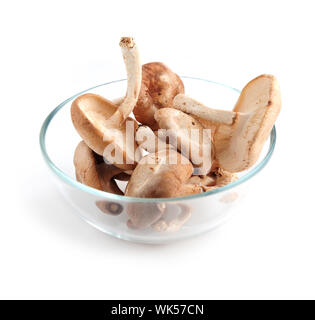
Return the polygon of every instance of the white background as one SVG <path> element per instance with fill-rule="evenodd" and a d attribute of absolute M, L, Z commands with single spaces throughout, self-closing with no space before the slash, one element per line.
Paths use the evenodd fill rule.
<path fill-rule="evenodd" d="M 315 298 L 315 249 L 314 170 L 315 90 L 314 1 L 182 1 L 32 1 L 2 1 L 0 7 L 1 154 L 0 259 L 0 298 L 94 298 L 98 299 L 213 298 Z M 48 171 L 40 154 L 38 136 L 41 124 L 48 113 L 60 102 L 83 89 L 108 81 L 126 77 L 118 45 L 119 37 L 130 34 L 136 38 L 144 62 L 163 61 L 178 73 L 210 79 L 241 88 L 251 79 L 262 73 L 271 73 L 277 76 L 282 89 L 283 107 L 277 122 L 278 139 L 275 153 L 267 168 L 258 176 L 255 188 L 226 224 L 212 232 L 188 241 L 162 246 L 137 245 L 112 238 L 94 229 L 78 218 L 48 178 Z"/>

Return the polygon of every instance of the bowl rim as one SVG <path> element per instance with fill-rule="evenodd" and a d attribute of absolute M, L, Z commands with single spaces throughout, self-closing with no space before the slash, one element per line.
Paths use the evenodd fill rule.
<path fill-rule="evenodd" d="M 270 133 L 269 146 L 268 151 L 263 159 L 249 170 L 246 174 L 235 181 L 222 187 L 209 191 L 182 197 L 170 198 L 143 198 L 124 196 L 114 194 L 92 188 L 77 181 L 65 173 L 57 166 L 54 163 L 49 156 L 46 147 L 46 135 L 49 125 L 57 113 L 68 103 L 80 95 L 97 88 L 115 83 L 126 81 L 126 79 L 119 79 L 94 86 L 80 92 L 72 96 L 61 103 L 51 111 L 44 121 L 41 127 L 39 138 L 41 152 L 46 163 L 53 173 L 57 175 L 61 180 L 74 187 L 80 190 L 103 198 L 121 201 L 149 203 L 164 202 L 176 202 L 186 200 L 193 200 L 213 195 L 233 188 L 244 183 L 253 177 L 265 167 L 269 161 L 274 151 L 276 143 L 276 128 L 274 125 Z M 202 81 L 227 88 L 240 93 L 240 90 L 222 83 L 201 78 L 188 76 L 181 76 L 181 78 Z"/>

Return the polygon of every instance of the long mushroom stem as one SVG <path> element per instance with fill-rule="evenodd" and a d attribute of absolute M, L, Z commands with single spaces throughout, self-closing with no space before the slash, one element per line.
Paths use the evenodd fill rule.
<path fill-rule="evenodd" d="M 224 110 L 219 110 L 207 107 L 201 103 L 183 94 L 178 94 L 174 99 L 173 103 L 173 107 L 177 109 L 190 114 L 206 120 L 212 121 L 217 123 L 229 125 L 233 124 L 234 121 L 237 116 L 236 112 Z"/>
<path fill-rule="evenodd" d="M 139 54 L 137 46 L 133 38 L 129 37 L 122 37 L 120 41 L 120 45 L 123 57 L 125 64 L 127 75 L 127 90 L 126 95 L 116 111 L 107 121 L 107 122 L 112 124 L 113 127 L 119 127 L 122 125 L 133 110 L 137 102 L 139 95 L 141 86 L 142 76 L 142 68 Z"/>

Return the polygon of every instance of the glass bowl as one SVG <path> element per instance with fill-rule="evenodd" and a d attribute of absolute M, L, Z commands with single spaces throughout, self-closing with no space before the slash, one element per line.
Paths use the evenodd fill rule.
<path fill-rule="evenodd" d="M 275 126 L 255 166 L 246 171 L 238 174 L 238 180 L 218 189 L 204 193 L 178 198 L 170 198 L 148 199 L 121 196 L 97 190 L 82 184 L 76 181 L 73 160 L 74 150 L 81 139 L 73 127 L 70 114 L 71 103 L 78 96 L 86 92 L 97 93 L 111 100 L 125 94 L 127 80 L 123 79 L 99 85 L 83 91 L 69 98 L 56 107 L 48 116 L 42 126 L 40 134 L 40 145 L 45 161 L 50 169 L 59 189 L 64 196 L 72 205 L 78 215 L 91 225 L 105 233 L 118 238 L 131 241 L 152 244 L 165 243 L 198 235 L 216 227 L 225 221 L 233 213 L 233 209 L 247 193 L 248 186 L 257 173 L 263 169 L 270 159 L 274 149 L 276 140 L 276 131 Z M 202 79 L 189 77 L 182 77 L 186 93 L 191 96 L 211 107 L 231 110 L 239 95 L 239 90 L 219 83 Z M 143 229 L 132 229 L 128 222 L 128 214 L 138 214 L 142 219 L 144 215 L 153 221 L 159 219 L 162 210 L 164 210 L 162 220 Z"/>

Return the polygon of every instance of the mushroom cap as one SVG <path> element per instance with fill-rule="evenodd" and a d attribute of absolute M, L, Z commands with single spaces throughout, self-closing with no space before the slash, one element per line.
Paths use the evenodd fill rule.
<path fill-rule="evenodd" d="M 88 147 L 84 141 L 81 141 L 76 148 L 74 155 L 74 164 L 76 173 L 76 177 L 78 181 L 93 188 L 100 190 L 120 195 L 123 195 L 123 193 L 119 188 L 115 182 L 114 177 L 122 173 L 122 169 L 116 167 L 105 163 L 102 157 L 96 154 Z"/>
<path fill-rule="evenodd" d="M 212 154 L 211 149 L 212 145 L 211 136 L 211 132 L 206 132 L 205 129 L 198 120 L 183 112 L 172 108 L 164 108 L 159 110 L 155 114 L 155 118 L 158 123 L 160 128 L 166 129 L 169 137 L 169 143 L 176 147 L 183 154 L 192 161 L 193 164 L 197 167 L 203 166 L 202 171 L 203 176 L 211 170 Z"/>
<path fill-rule="evenodd" d="M 77 182 L 78 181 L 95 189 L 102 190 L 102 186 L 97 168 L 97 165 L 99 162 L 93 151 L 86 145 L 84 141 L 81 141 L 76 147 L 74 155 L 74 160 L 73 158 L 75 169 Z"/>
<path fill-rule="evenodd" d="M 154 114 L 159 108 L 170 107 L 173 105 L 173 98 L 180 93 L 184 93 L 184 86 L 182 81 L 178 75 L 173 72 L 164 64 L 160 62 L 151 62 L 153 63 L 148 63 L 142 66 L 142 82 L 139 97 L 136 105 L 133 111 L 135 116 L 138 121 L 149 126 L 154 130 L 158 129 L 158 126 L 154 118 Z"/>
<path fill-rule="evenodd" d="M 106 120 L 110 118 L 115 112 L 118 107 L 108 100 L 99 95 L 88 93 L 80 96 L 73 101 L 71 108 L 71 115 L 74 126 L 81 137 L 90 148 L 99 155 L 103 155 L 105 149 L 108 145 L 112 144 L 121 155 L 124 163 L 114 163 L 114 165 L 125 170 L 135 169 L 137 153 L 136 155 L 137 145 L 134 139 L 127 139 L 128 142 L 125 146 L 126 134 L 126 122 L 124 122 L 120 128 L 110 129 L 106 127 L 107 123 Z M 134 126 L 134 130 L 135 132 L 138 126 L 136 121 L 128 117 L 127 121 L 132 121 Z"/>
<path fill-rule="evenodd" d="M 164 150 L 170 149 L 175 150 L 172 145 L 167 144 L 165 141 L 161 141 L 149 126 L 140 126 L 137 131 L 136 136 L 136 140 L 139 146 L 140 146 L 150 153 L 154 153 L 159 151 Z M 178 191 L 177 194 L 178 197 L 181 197 L 202 192 L 203 190 L 201 186 L 194 183 L 189 183 L 183 184 Z M 147 140 L 143 141 L 144 136 Z"/>
<path fill-rule="evenodd" d="M 167 213 L 160 219 L 152 225 L 153 230 L 157 232 L 176 232 L 181 229 L 182 226 L 189 220 L 192 215 L 192 207 L 189 205 L 181 203 L 180 202 L 177 206 L 179 207 L 180 211 L 181 212 L 174 217 L 168 220 L 165 216 Z"/>
<path fill-rule="evenodd" d="M 264 74 L 254 79 L 247 84 L 242 91 L 233 111 L 220 110 L 209 108 L 194 100 L 181 94 L 175 97 L 174 102 L 174 107 L 190 114 L 197 118 L 205 128 L 211 128 L 214 132 L 213 136 L 216 166 L 231 172 L 237 172 L 245 170 L 252 166 L 256 162 L 263 147 L 265 141 L 268 137 L 281 108 L 281 99 L 279 85 L 275 77 L 271 75 Z"/>
<path fill-rule="evenodd" d="M 147 203 L 128 203 L 126 211 L 129 219 L 127 224 L 129 228 L 144 229 L 150 226 L 162 217 L 165 209 L 165 204 Z"/>
<path fill-rule="evenodd" d="M 195 194 L 202 193 L 203 191 L 203 190 L 202 186 L 196 184 L 186 183 L 184 184 L 183 184 L 177 193 L 177 197 L 183 197 Z"/>
<path fill-rule="evenodd" d="M 162 150 L 158 152 L 149 154 L 142 158 L 133 172 L 126 188 L 125 195 L 128 196 L 148 198 L 153 198 L 176 197 L 180 191 L 182 186 L 189 178 L 192 175 L 193 167 L 189 160 L 173 150 L 169 149 L 167 150 Z"/>
<path fill-rule="evenodd" d="M 232 126 L 233 132 L 227 144 L 221 144 L 216 150 L 216 158 L 221 168 L 231 172 L 238 172 L 249 168 L 257 161 L 264 144 L 270 133 L 281 108 L 281 97 L 279 85 L 277 79 L 271 75 L 261 75 L 251 81 L 244 87 L 234 108 L 237 115 Z M 217 140 L 220 140 L 222 136 L 226 137 L 226 129 L 225 125 L 219 127 L 215 134 Z"/>

